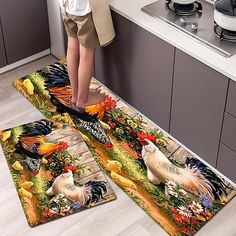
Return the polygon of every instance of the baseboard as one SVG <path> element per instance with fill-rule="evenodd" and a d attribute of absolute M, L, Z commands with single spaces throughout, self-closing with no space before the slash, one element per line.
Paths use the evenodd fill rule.
<path fill-rule="evenodd" d="M 0 75 L 8 71 L 16 68 L 23 65 L 40 58 L 42 57 L 50 54 L 50 49 L 47 49 L 43 51 L 26 58 L 23 59 L 14 63 L 8 65 L 4 67 L 0 68 Z"/>

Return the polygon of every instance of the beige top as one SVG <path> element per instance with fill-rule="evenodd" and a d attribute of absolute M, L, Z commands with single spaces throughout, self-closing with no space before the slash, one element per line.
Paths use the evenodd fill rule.
<path fill-rule="evenodd" d="M 93 18 L 94 23 L 98 36 L 100 43 L 101 46 L 104 46 L 113 40 L 115 36 L 115 32 L 112 20 L 109 4 L 109 0 L 89 0 Z"/>

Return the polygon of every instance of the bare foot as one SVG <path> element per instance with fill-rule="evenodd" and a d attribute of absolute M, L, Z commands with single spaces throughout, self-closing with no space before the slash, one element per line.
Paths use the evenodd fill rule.
<path fill-rule="evenodd" d="M 97 104 L 105 100 L 105 95 L 104 93 L 96 92 L 89 92 L 88 100 L 86 102 L 82 103 L 77 100 L 76 105 L 78 107 L 83 108 L 87 106 Z"/>
<path fill-rule="evenodd" d="M 89 89 L 89 93 L 93 94 L 94 93 L 100 93 L 100 89 L 96 88 L 97 89 Z M 72 95 L 71 99 L 71 103 L 75 105 L 76 103 L 77 98 L 75 96 L 75 99 Z"/>

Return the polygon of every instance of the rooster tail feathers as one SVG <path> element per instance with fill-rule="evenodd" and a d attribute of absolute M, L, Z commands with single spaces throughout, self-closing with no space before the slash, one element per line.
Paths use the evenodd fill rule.
<path fill-rule="evenodd" d="M 88 205 L 92 203 L 97 203 L 100 199 L 104 199 L 104 196 L 107 192 L 106 182 L 102 181 L 90 181 L 85 184 L 85 187 L 89 187 L 90 188 L 90 192 L 89 197 L 85 205 Z"/>
<path fill-rule="evenodd" d="M 41 70 L 37 71 L 45 78 L 45 86 L 46 88 L 53 87 L 64 87 L 65 85 L 69 85 L 70 83 L 68 76 L 67 70 L 66 66 L 62 64 L 56 63 L 56 64 L 48 66 L 47 69 L 48 70 Z"/>
<path fill-rule="evenodd" d="M 212 194 L 212 190 L 211 183 L 206 179 L 204 177 L 201 173 L 197 168 L 191 168 L 188 166 L 184 169 L 181 170 L 186 173 L 184 173 L 185 178 L 181 180 L 183 184 L 187 189 L 195 191 L 196 189 L 202 194 L 204 194 L 208 196 L 211 200 L 212 202 L 215 198 L 213 192 Z"/>
<path fill-rule="evenodd" d="M 24 125 L 24 127 L 25 131 L 20 135 L 22 136 L 32 136 L 43 135 L 47 135 L 51 133 L 52 132 L 52 128 L 55 122 L 44 119 L 41 119 L 41 120 L 33 122 L 34 123 L 30 124 L 32 123 Z"/>
<path fill-rule="evenodd" d="M 212 187 L 212 192 L 216 200 L 217 199 L 221 199 L 221 197 L 227 196 L 226 188 L 227 189 L 233 189 L 225 184 L 224 180 L 219 177 L 207 166 L 199 160 L 196 158 L 191 157 L 187 157 L 186 161 L 186 165 L 190 167 L 188 168 L 197 168 L 200 172 L 210 183 L 211 189 Z"/>

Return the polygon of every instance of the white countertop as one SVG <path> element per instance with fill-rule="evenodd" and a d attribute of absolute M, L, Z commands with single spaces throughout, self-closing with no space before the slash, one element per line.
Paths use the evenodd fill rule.
<path fill-rule="evenodd" d="M 197 59 L 218 71 L 235 81 L 236 81 L 236 55 L 226 58 L 222 56 L 206 46 L 196 41 L 192 38 L 179 30 L 160 20 L 154 18 L 141 11 L 141 8 L 146 5 L 154 2 L 158 0 L 110 0 L 111 9 L 133 22 L 162 39 L 185 52 L 186 53 Z"/>

